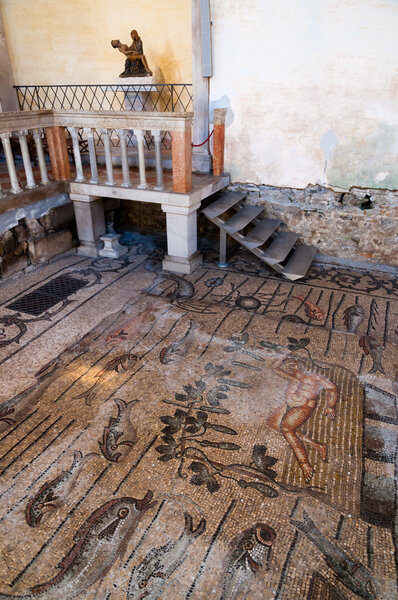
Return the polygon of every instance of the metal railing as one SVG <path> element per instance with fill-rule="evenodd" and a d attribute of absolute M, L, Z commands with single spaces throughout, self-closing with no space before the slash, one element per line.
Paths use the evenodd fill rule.
<path fill-rule="evenodd" d="M 15 86 L 20 109 L 24 111 L 31 110 L 51 109 L 58 110 L 91 110 L 118 111 L 130 110 L 135 111 L 166 112 L 181 113 L 191 111 L 193 105 L 192 84 L 144 84 L 134 85 L 112 84 L 96 85 L 83 84 L 81 85 L 45 85 Z M 164 150 L 171 150 L 171 137 L 170 132 L 162 132 L 161 144 Z M 154 150 L 153 138 L 145 132 L 144 139 L 145 148 L 150 151 Z M 132 133 L 127 132 L 127 147 L 136 149 L 136 140 Z M 120 142 L 114 130 L 109 141 L 114 148 L 119 148 Z M 97 148 L 103 148 L 103 140 L 101 135 L 96 132 L 94 142 Z M 88 150 L 80 135 L 80 145 L 83 153 Z"/>
<path fill-rule="evenodd" d="M 192 110 L 192 84 L 185 84 L 152 84 L 126 85 L 120 84 L 42 85 L 15 86 L 20 110 L 58 109 L 87 110 L 119 110 L 174 112 L 188 112 Z"/>

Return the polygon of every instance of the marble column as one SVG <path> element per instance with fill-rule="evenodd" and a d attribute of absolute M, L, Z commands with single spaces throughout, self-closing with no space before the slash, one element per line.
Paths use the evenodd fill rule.
<path fill-rule="evenodd" d="M 79 240 L 79 245 L 77 251 L 78 255 L 94 257 L 99 256 L 99 250 L 103 247 L 103 243 L 100 239 L 106 232 L 106 228 L 104 215 L 103 202 L 101 197 L 76 194 L 70 194 L 70 197 L 73 202 Z"/>
<path fill-rule="evenodd" d="M 163 269 L 186 274 L 193 272 L 202 261 L 202 256 L 197 250 L 197 210 L 201 207 L 199 202 L 191 207 L 176 206 L 172 205 L 162 205 L 162 210 L 166 213 L 167 233 L 167 243 L 168 253 L 163 260 L 162 265 Z"/>
<path fill-rule="evenodd" d="M 209 77 L 203 77 L 202 36 L 201 0 L 191 0 L 192 4 L 191 12 L 192 16 L 192 72 L 193 94 L 193 110 L 194 114 L 193 125 L 193 144 L 200 144 L 206 139 L 209 133 Z M 210 172 L 211 166 L 211 156 L 209 150 L 209 141 L 202 146 L 198 147 L 194 147 L 193 152 L 192 162 L 194 170 L 202 172 Z"/>

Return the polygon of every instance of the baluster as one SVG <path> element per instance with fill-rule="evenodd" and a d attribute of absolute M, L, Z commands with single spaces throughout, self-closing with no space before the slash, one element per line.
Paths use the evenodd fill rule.
<path fill-rule="evenodd" d="M 84 182 L 85 178 L 84 177 L 82 164 L 80 150 L 78 135 L 78 130 L 74 127 L 68 127 L 68 130 L 71 136 L 73 149 L 74 158 L 76 171 L 76 175 L 75 182 Z"/>
<path fill-rule="evenodd" d="M 26 188 L 31 189 L 37 187 L 34 179 L 30 157 L 27 141 L 28 130 L 22 130 L 17 132 L 19 140 L 21 151 L 27 182 Z"/>
<path fill-rule="evenodd" d="M 84 128 L 83 130 L 85 133 L 87 138 L 89 151 L 90 166 L 91 172 L 91 176 L 90 183 L 97 184 L 99 183 L 98 171 L 97 166 L 96 158 L 96 154 L 94 142 L 94 136 L 93 132 L 91 128 Z"/>
<path fill-rule="evenodd" d="M 41 177 L 41 183 L 44 185 L 49 183 L 43 148 L 41 130 L 37 129 L 33 129 L 33 135 L 35 143 Z"/>
<path fill-rule="evenodd" d="M 22 188 L 20 187 L 15 168 L 14 160 L 12 152 L 10 143 L 10 139 L 11 133 L 2 133 L 0 136 L 2 140 L 5 156 L 6 161 L 11 184 L 11 192 L 15 194 L 21 192 Z"/>
<path fill-rule="evenodd" d="M 160 191 L 164 190 L 163 181 L 162 155 L 161 144 L 161 131 L 151 131 L 154 138 L 155 146 L 155 154 L 156 172 L 156 176 L 157 182 L 154 188 L 155 190 Z"/>
<path fill-rule="evenodd" d="M 117 133 L 120 140 L 121 156 L 122 161 L 122 165 L 123 181 L 121 185 L 123 187 L 130 187 L 131 183 L 130 182 L 130 178 L 128 160 L 127 148 L 126 135 L 126 131 L 122 129 L 116 129 Z"/>
<path fill-rule="evenodd" d="M 0 198 L 5 196 L 6 195 L 2 192 L 1 183 L 0 184 Z"/>
<path fill-rule="evenodd" d="M 137 139 L 138 147 L 139 171 L 140 182 L 137 188 L 140 189 L 147 189 L 148 187 L 146 180 L 145 166 L 144 147 L 144 132 L 141 130 L 134 130 L 134 133 Z"/>
<path fill-rule="evenodd" d="M 110 143 L 110 129 L 100 129 L 100 133 L 101 133 L 103 137 L 105 156 L 106 167 L 107 177 L 105 184 L 110 186 L 115 184 L 113 173 L 112 157 Z"/>

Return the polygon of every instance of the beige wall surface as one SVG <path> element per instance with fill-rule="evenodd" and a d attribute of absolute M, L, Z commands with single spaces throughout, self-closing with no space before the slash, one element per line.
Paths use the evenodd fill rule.
<path fill-rule="evenodd" d="M 130 30 L 137 29 L 141 37 L 149 66 L 160 81 L 190 83 L 192 79 L 191 70 L 191 4 L 189 0 L 0 0 L 0 7 L 13 70 L 15 84 L 24 85 L 30 84 L 115 83 L 118 76 L 124 69 L 124 56 L 109 43 L 113 39 L 119 39 L 125 43 L 131 44 Z"/>
<path fill-rule="evenodd" d="M 398 0 L 258 0 L 211 0 L 214 76 L 211 80 L 211 106 L 229 106 L 226 137 L 226 169 L 230 171 L 234 181 L 303 187 L 310 183 L 323 183 L 346 189 L 352 185 L 398 189 L 398 75 L 397 68 L 398 46 Z"/>

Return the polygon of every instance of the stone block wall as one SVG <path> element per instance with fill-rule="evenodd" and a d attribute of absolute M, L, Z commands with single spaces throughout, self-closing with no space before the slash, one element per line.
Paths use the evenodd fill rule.
<path fill-rule="evenodd" d="M 317 247 L 318 254 L 354 261 L 368 262 L 398 266 L 398 191 L 371 189 L 352 187 L 348 192 L 342 193 L 320 185 L 309 185 L 304 189 L 300 189 L 240 183 L 234 183 L 229 189 L 246 192 L 246 203 L 264 205 L 266 217 L 282 220 L 287 229 L 299 233 L 301 242 Z"/>
<path fill-rule="evenodd" d="M 0 279 L 5 279 L 27 268 L 46 262 L 59 255 L 72 249 L 75 226 L 74 212 L 72 203 L 68 203 L 50 209 L 47 213 L 39 218 L 21 218 L 17 225 L 0 234 Z"/>

